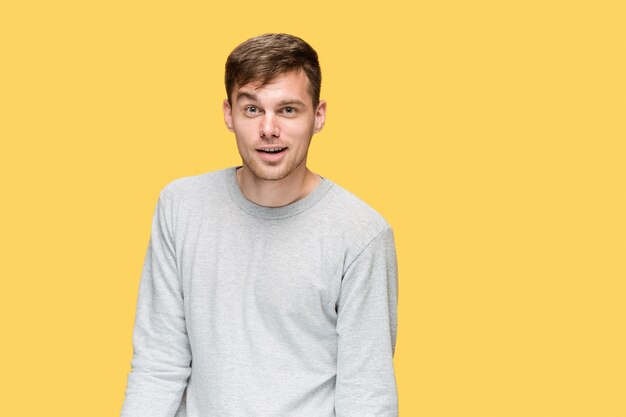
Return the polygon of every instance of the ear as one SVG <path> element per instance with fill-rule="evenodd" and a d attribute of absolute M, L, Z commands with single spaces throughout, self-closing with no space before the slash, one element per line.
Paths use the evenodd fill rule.
<path fill-rule="evenodd" d="M 318 105 L 315 111 L 315 121 L 314 132 L 317 133 L 321 131 L 324 126 L 326 118 L 326 111 L 327 105 L 325 100 L 321 100 Z"/>
<path fill-rule="evenodd" d="M 232 109 L 227 99 L 226 98 L 223 102 L 223 106 L 224 120 L 227 127 L 232 133 L 233 129 L 232 110 Z"/>

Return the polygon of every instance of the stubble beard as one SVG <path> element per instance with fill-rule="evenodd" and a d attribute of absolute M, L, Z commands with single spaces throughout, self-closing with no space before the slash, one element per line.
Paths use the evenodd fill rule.
<path fill-rule="evenodd" d="M 286 166 L 263 166 L 263 164 L 257 162 L 254 158 L 242 159 L 244 165 L 252 174 L 257 180 L 272 181 L 278 181 L 284 179 L 306 162 L 307 155 L 306 153 L 303 158 L 299 160 L 290 160 Z"/>

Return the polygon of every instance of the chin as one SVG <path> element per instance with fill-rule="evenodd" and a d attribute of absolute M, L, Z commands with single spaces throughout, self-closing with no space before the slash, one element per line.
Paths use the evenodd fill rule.
<path fill-rule="evenodd" d="M 253 177 L 258 180 L 269 181 L 276 181 L 280 180 L 284 178 L 284 176 L 276 175 L 271 175 L 267 173 L 261 172 L 256 172 L 252 171 Z"/>
<path fill-rule="evenodd" d="M 248 170 L 255 178 L 267 181 L 276 181 L 281 180 L 288 176 L 291 171 L 282 167 L 277 167 L 274 169 L 264 167 L 260 167 L 253 164 L 245 164 Z"/>
<path fill-rule="evenodd" d="M 272 166 L 267 166 L 264 162 L 253 159 L 242 159 L 243 163 L 249 173 L 256 178 L 265 181 L 279 181 L 286 178 L 295 172 L 300 168 L 306 165 L 306 158 L 299 160 L 283 160 L 280 164 Z"/>

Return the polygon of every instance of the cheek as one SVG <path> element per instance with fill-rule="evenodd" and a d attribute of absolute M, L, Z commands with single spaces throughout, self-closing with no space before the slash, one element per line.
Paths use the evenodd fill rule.
<path fill-rule="evenodd" d="M 253 119 L 240 119 L 233 123 L 233 129 L 238 139 L 245 140 L 251 138 L 255 138 L 259 131 L 259 127 L 257 122 Z"/>
<path fill-rule="evenodd" d="M 233 119 L 233 125 L 239 128 L 240 129 L 245 129 L 255 122 L 255 118 L 240 117 L 236 117 L 234 118 Z"/>
<path fill-rule="evenodd" d="M 303 138 L 307 139 L 313 134 L 314 130 L 314 121 L 308 120 L 289 120 L 281 126 L 281 131 L 287 134 L 291 137 L 296 138 Z"/>

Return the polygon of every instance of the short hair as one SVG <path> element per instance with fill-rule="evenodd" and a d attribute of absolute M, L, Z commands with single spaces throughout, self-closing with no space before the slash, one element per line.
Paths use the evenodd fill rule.
<path fill-rule="evenodd" d="M 303 70 L 309 82 L 309 91 L 312 98 L 314 109 L 318 104 L 320 99 L 321 81 L 321 71 L 317 53 L 310 45 L 300 38 L 289 34 L 281 33 L 277 34 L 264 34 L 247 40 L 235 48 L 228 57 L 225 67 L 225 85 L 229 104 L 233 104 L 230 97 L 236 84 L 240 86 L 256 81 L 260 82 L 262 86 L 268 83 L 277 76 L 286 72 Z"/>

